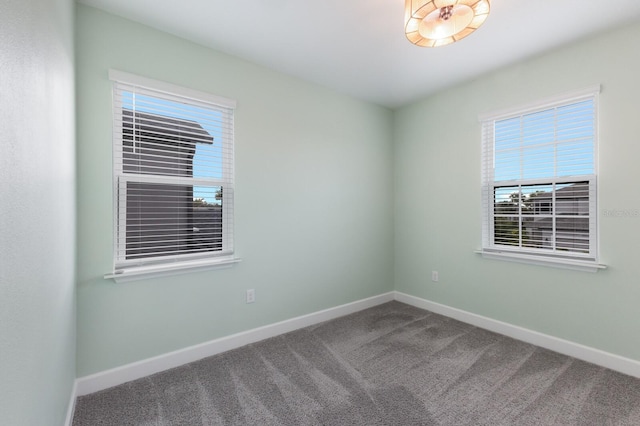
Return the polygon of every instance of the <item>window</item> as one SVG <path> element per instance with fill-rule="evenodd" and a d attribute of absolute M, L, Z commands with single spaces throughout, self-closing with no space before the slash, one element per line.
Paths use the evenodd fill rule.
<path fill-rule="evenodd" d="M 534 106 L 488 115 L 481 118 L 483 151 L 482 166 L 483 246 L 483 253 L 503 253 L 514 256 L 527 256 L 562 263 L 574 261 L 593 262 L 597 261 L 597 184 L 596 180 L 597 112 L 598 87 L 538 104 Z"/>
<path fill-rule="evenodd" d="M 113 156 L 114 178 L 114 271 L 113 278 L 169 272 L 189 268 L 205 267 L 233 261 L 233 204 L 234 196 L 233 173 L 233 101 L 112 70 L 109 75 L 113 83 Z"/>

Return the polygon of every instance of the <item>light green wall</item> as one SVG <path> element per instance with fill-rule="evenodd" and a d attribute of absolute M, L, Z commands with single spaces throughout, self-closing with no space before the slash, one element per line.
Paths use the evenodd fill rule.
<path fill-rule="evenodd" d="M 0 6 L 0 170 L 0 424 L 15 426 L 32 425 L 63 425 L 75 377 L 75 180 L 74 58 L 73 41 L 74 9 L 72 0 L 3 0 Z"/>
<path fill-rule="evenodd" d="M 393 289 L 392 111 L 326 90 L 80 4 L 77 8 L 78 195 L 78 376 L 83 376 L 221 337 L 226 335 L 387 292 Z M 235 99 L 239 103 L 236 112 L 236 164 L 235 221 L 237 254 L 244 261 L 228 269 L 120 284 L 101 278 L 112 266 L 111 87 L 107 77 L 109 67 Z M 255 287 L 258 302 L 248 305 L 244 303 L 244 291 Z"/>
<path fill-rule="evenodd" d="M 396 290 L 639 360 L 640 346 L 633 337 L 640 334 L 638 236 L 640 217 L 600 217 L 601 260 L 610 268 L 594 274 L 481 259 L 474 251 L 480 244 L 480 128 L 477 115 L 601 83 L 599 210 L 640 211 L 637 198 L 628 197 L 640 172 L 635 166 L 640 147 L 636 142 L 640 127 L 634 108 L 639 93 L 640 57 L 633 54 L 640 39 L 640 25 L 633 26 L 568 46 L 462 84 L 394 112 L 323 89 L 83 5 L 78 5 L 77 49 L 78 131 L 78 376 L 87 375 L 234 333 L 389 291 Z M 111 139 L 109 67 L 236 99 L 236 247 L 244 261 L 233 268 L 123 284 L 101 279 L 111 268 L 112 243 Z M 243 299 L 246 288 L 256 288 L 258 302 L 248 306 Z M 430 282 L 432 269 L 440 272 L 440 283 Z"/>
<path fill-rule="evenodd" d="M 640 170 L 638 166 L 640 125 L 637 103 L 640 96 L 640 57 L 637 53 L 640 42 L 640 24 L 563 48 L 506 68 L 445 91 L 397 111 L 395 117 L 395 282 L 396 290 L 624 356 L 640 360 L 640 242 L 640 217 L 604 217 L 604 210 L 640 212 L 640 199 L 636 196 Z M 609 266 L 608 270 L 594 274 L 483 259 L 473 251 L 481 245 L 480 184 L 480 127 L 478 114 L 518 105 L 598 83 L 603 85 L 600 99 L 599 206 L 601 260 Z M 439 271 L 440 283 L 431 282 L 431 270 Z"/>

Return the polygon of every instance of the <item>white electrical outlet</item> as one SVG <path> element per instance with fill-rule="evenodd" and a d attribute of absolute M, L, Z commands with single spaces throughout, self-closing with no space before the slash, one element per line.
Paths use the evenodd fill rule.
<path fill-rule="evenodd" d="M 439 280 L 439 276 L 438 271 L 432 271 L 432 281 L 434 282 L 438 282 Z"/>
<path fill-rule="evenodd" d="M 249 289 L 247 290 L 246 291 L 246 303 L 254 303 L 255 301 L 255 290 L 253 289 Z"/>

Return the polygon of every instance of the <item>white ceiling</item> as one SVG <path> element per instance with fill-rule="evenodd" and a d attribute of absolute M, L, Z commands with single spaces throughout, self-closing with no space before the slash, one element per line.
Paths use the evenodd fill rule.
<path fill-rule="evenodd" d="M 407 41 L 403 32 L 404 4 L 403 0 L 156 0 L 78 0 L 84 3 L 287 74 L 307 80 L 358 98 L 393 108 L 416 100 L 441 89 L 499 67 L 596 33 L 640 19 L 640 0 L 491 0 L 491 15 L 478 31 L 458 43 L 438 48 L 419 48 Z"/>

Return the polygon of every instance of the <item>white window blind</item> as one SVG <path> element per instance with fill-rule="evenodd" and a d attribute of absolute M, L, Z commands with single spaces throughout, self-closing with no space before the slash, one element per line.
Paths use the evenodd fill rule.
<path fill-rule="evenodd" d="M 142 267 L 161 267 L 218 261 L 233 255 L 233 206 L 234 194 L 233 171 L 234 102 L 229 100 L 128 74 L 112 71 L 109 75 L 113 81 L 113 153 L 115 208 L 114 245 L 114 274 L 119 274 Z"/>
<path fill-rule="evenodd" d="M 561 97 L 532 106 L 499 113 L 481 118 L 483 151 L 482 172 L 483 251 L 500 251 L 552 257 L 595 261 L 597 257 L 597 184 L 596 180 L 597 126 L 597 100 L 599 88 L 592 88 L 583 92 Z"/>

